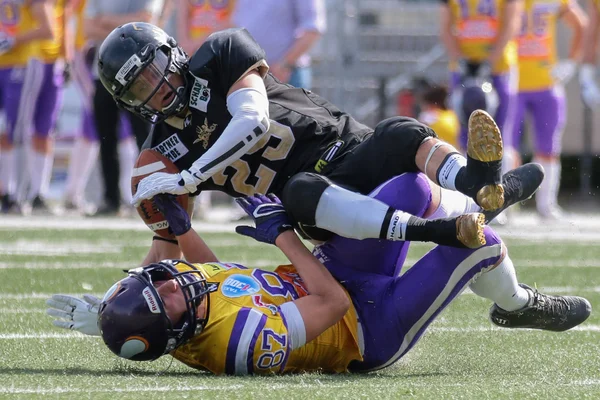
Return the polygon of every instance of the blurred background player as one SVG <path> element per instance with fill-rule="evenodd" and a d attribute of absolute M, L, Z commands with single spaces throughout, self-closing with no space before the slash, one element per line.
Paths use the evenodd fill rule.
<path fill-rule="evenodd" d="M 204 1 L 205 0 L 177 0 L 177 22 L 176 37 L 179 44 L 189 55 L 194 54 L 202 44 L 208 35 L 216 31 L 232 27 L 231 19 L 236 1 L 232 0 Z M 211 191 L 203 191 L 197 197 L 194 212 L 195 216 L 199 218 L 205 218 L 212 206 Z M 238 207 L 234 205 L 234 219 L 243 214 Z"/>
<path fill-rule="evenodd" d="M 95 90 L 93 100 L 94 120 L 96 129 L 100 136 L 100 155 L 104 185 L 103 205 L 97 211 L 97 215 L 116 215 L 121 209 L 121 191 L 119 187 L 119 179 L 121 167 L 118 156 L 118 132 L 119 110 L 113 99 L 96 77 L 96 72 L 94 66 L 95 84 Z M 95 44 L 99 45 L 110 32 L 119 25 L 133 21 L 157 23 L 161 17 L 164 4 L 164 0 L 88 0 L 84 13 L 84 31 L 86 39 Z M 150 131 L 150 125 L 145 121 L 133 115 L 127 115 L 138 146 L 140 148 Z"/>
<path fill-rule="evenodd" d="M 590 107 L 600 104 L 600 89 L 595 80 L 598 51 L 598 43 L 600 32 L 600 2 L 597 0 L 586 0 L 587 5 L 586 10 L 589 18 L 589 22 L 585 31 L 583 48 L 582 65 L 579 72 L 579 80 L 582 98 L 585 104 Z"/>
<path fill-rule="evenodd" d="M 451 74 L 450 87 L 453 97 L 457 96 L 456 92 L 461 90 L 463 79 L 467 76 L 490 79 L 499 101 L 496 112 L 492 113 L 503 135 L 505 126 L 514 106 L 518 76 L 516 68 L 516 46 L 514 39 L 519 29 L 523 4 L 522 0 L 440 0 L 442 4 L 440 37 L 448 53 Z M 463 151 L 466 147 L 466 124 L 462 124 L 459 144 Z M 509 157 L 508 151 L 503 156 Z M 460 110 L 455 111 L 460 115 Z"/>
<path fill-rule="evenodd" d="M 271 73 L 282 82 L 310 90 L 312 86 L 312 79 L 311 58 L 308 53 L 319 39 L 326 28 L 326 16 L 324 0 L 263 0 L 258 2 L 254 0 L 237 0 L 232 18 L 234 25 L 246 28 L 266 53 Z"/>
<path fill-rule="evenodd" d="M 511 139 L 507 138 L 506 143 L 514 147 L 514 155 L 519 154 L 523 126 L 526 112 L 531 115 L 533 125 L 534 161 L 542 165 L 545 171 L 545 178 L 536 195 L 537 212 L 544 218 L 556 219 L 561 217 L 562 212 L 557 203 L 557 199 L 560 181 L 561 167 L 560 159 L 562 134 L 566 118 L 566 107 L 564 86 L 576 71 L 577 61 L 581 55 L 583 33 L 584 27 L 587 22 L 584 13 L 575 0 L 525 0 L 525 9 L 518 41 L 519 89 L 514 124 L 505 136 L 513 135 Z M 557 62 L 556 39 L 556 22 L 559 17 L 572 30 L 572 37 L 568 59 Z"/>
<path fill-rule="evenodd" d="M 91 214 L 95 213 L 95 207 L 85 201 L 85 189 L 93 167 L 98 160 L 99 138 L 94 121 L 92 102 L 95 88 L 91 71 L 94 57 L 95 50 L 85 38 L 84 31 L 84 12 L 87 0 L 75 0 L 73 8 L 76 25 L 75 38 L 75 51 L 71 69 L 71 73 L 80 93 L 82 104 L 81 126 L 72 148 L 68 170 L 64 206 L 66 210 L 79 212 L 85 214 Z M 130 179 L 132 170 L 138 151 L 128 118 L 121 112 L 118 128 L 118 152 L 120 169 L 119 186 L 123 203 L 127 204 L 131 200 Z"/>
<path fill-rule="evenodd" d="M 431 127 L 437 134 L 440 139 L 458 148 L 458 138 L 460 130 L 460 124 L 457 116 L 454 110 L 449 109 L 447 104 L 448 98 L 448 90 L 445 86 L 436 85 L 426 88 L 422 96 L 421 107 L 421 112 L 418 117 L 419 121 Z"/>
<path fill-rule="evenodd" d="M 34 67 L 29 64 L 30 58 L 38 51 L 39 40 L 55 38 L 58 32 L 55 26 L 54 10 L 50 1 L 35 1 L 7 0 L 0 3 L 0 20 L 1 24 L 0 41 L 0 91 L 6 117 L 6 131 L 0 136 L 0 180 L 1 208 L 3 213 L 22 213 L 22 199 L 18 199 L 17 187 L 20 159 L 17 155 L 21 153 L 29 138 L 31 126 L 42 76 L 33 74 Z M 31 193 L 42 191 L 44 179 L 49 177 L 51 162 L 49 154 L 51 143 L 47 134 L 45 137 L 37 136 L 35 141 L 37 157 L 30 164 L 34 182 L 31 186 Z M 50 91 L 58 92 L 57 87 L 53 82 L 47 83 Z M 49 127 L 49 121 L 40 121 L 39 129 Z M 48 93 L 49 101 L 53 93 Z M 51 103 L 45 109 L 50 109 Z"/>
<path fill-rule="evenodd" d="M 24 108 L 30 112 L 23 115 L 23 124 L 32 124 L 32 133 L 30 152 L 25 162 L 29 177 L 25 206 L 35 212 L 53 212 L 47 204 L 45 198 L 47 194 L 51 178 L 54 153 L 54 130 L 62 100 L 62 94 L 65 77 L 68 77 L 68 64 L 72 57 L 71 38 L 67 31 L 66 22 L 69 17 L 69 7 L 68 0 L 55 0 L 45 4 L 51 9 L 50 13 L 53 33 L 53 38 L 39 40 L 34 46 L 35 50 L 31 55 L 28 68 L 28 74 L 31 78 L 33 83 L 25 92 L 28 103 L 35 106 Z M 20 191 L 26 189 L 27 180 L 22 179 Z"/>
<path fill-rule="evenodd" d="M 176 35 L 179 45 L 190 55 L 194 53 L 200 46 L 204 42 L 205 38 L 213 32 L 225 29 L 231 27 L 231 15 L 233 11 L 235 0 L 219 0 L 215 1 L 195 0 L 177 0 L 177 30 Z"/>

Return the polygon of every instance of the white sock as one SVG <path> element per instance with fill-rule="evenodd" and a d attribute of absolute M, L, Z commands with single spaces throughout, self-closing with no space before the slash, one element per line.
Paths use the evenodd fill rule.
<path fill-rule="evenodd" d="M 316 226 L 330 231 L 345 237 L 356 239 L 379 238 L 384 224 L 386 215 L 390 207 L 382 202 L 373 198 L 347 190 L 335 185 L 331 185 L 324 191 L 319 200 L 315 216 Z M 394 234 L 398 235 L 402 233 L 402 229 L 394 229 Z M 389 235 L 391 229 L 386 227 Z M 402 214 L 408 214 L 397 211 Z"/>
<path fill-rule="evenodd" d="M 491 300 L 504 310 L 509 311 L 515 311 L 527 305 L 529 301 L 529 296 L 528 291 L 518 285 L 516 274 L 513 263 L 507 254 L 501 263 L 493 269 L 489 271 L 481 273 L 470 285 L 470 289 L 477 295 Z"/>
<path fill-rule="evenodd" d="M 32 166 L 33 151 L 29 145 L 25 144 L 13 148 L 15 156 L 15 167 L 12 172 L 17 179 L 17 184 L 15 192 L 14 199 L 19 202 L 22 202 L 26 200 L 30 181 L 30 170 Z"/>
<path fill-rule="evenodd" d="M 17 180 L 15 162 L 16 162 L 15 151 L 11 150 L 2 150 L 0 153 L 0 194 L 4 195 L 8 194 L 13 198 L 15 197 L 16 185 Z"/>
<path fill-rule="evenodd" d="M 473 199 L 459 192 L 443 188 L 441 188 L 440 197 L 440 203 L 438 207 L 427 219 L 434 219 L 454 217 L 469 213 L 481 212 L 481 207 L 475 203 Z"/>
<path fill-rule="evenodd" d="M 536 160 L 535 161 L 542 165 L 545 172 L 545 176 L 536 195 L 536 205 L 539 212 L 546 212 L 557 206 L 557 198 L 560 184 L 561 164 L 559 160 L 546 161 Z"/>
<path fill-rule="evenodd" d="M 131 177 L 134 165 L 135 164 L 138 152 L 137 146 L 133 138 L 129 137 L 129 138 L 121 140 L 118 147 L 118 151 L 120 166 L 119 186 L 123 203 L 125 204 L 129 204 L 132 198 L 131 189 Z"/>
<path fill-rule="evenodd" d="M 39 195 L 43 197 L 47 194 L 51 176 L 53 159 L 53 153 L 40 153 L 32 150 L 31 154 L 32 156 L 30 162 L 30 185 L 28 199 L 29 201 Z"/>
<path fill-rule="evenodd" d="M 447 189 L 456 190 L 455 181 L 457 176 L 459 172 L 462 168 L 466 167 L 467 162 L 466 158 L 462 155 L 458 153 L 453 153 L 447 157 L 445 161 L 441 164 L 436 174 L 440 186 Z"/>
<path fill-rule="evenodd" d="M 67 178 L 66 191 L 66 198 L 75 204 L 80 204 L 84 197 L 85 189 L 93 166 L 97 160 L 99 148 L 99 143 L 96 141 L 91 142 L 83 137 L 76 138 L 71 152 Z"/>

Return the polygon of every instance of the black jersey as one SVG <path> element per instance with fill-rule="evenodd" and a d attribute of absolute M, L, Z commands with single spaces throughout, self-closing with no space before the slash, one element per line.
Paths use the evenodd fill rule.
<path fill-rule="evenodd" d="M 190 60 L 187 77 L 189 88 L 189 113 L 177 128 L 165 123 L 148 138 L 144 147 L 156 149 L 174 162 L 182 170 L 188 168 L 217 140 L 232 118 L 226 104 L 227 93 L 234 83 L 251 70 L 258 70 L 264 78 L 269 102 L 270 127 L 253 148 L 229 166 L 218 172 L 210 179 L 200 185 L 199 190 L 220 190 L 232 196 L 250 195 L 256 193 L 279 193 L 288 179 L 297 172 L 308 171 L 314 172 L 318 162 L 330 147 L 338 157 L 361 141 L 364 136 L 372 131 L 327 101 L 309 91 L 281 83 L 267 72 L 265 53 L 245 29 L 236 28 L 217 32 L 211 35 Z"/>

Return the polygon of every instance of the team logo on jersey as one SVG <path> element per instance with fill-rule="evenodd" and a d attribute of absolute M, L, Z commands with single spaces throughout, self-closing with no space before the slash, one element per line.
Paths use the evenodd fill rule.
<path fill-rule="evenodd" d="M 190 151 L 187 148 L 181 141 L 177 134 L 173 134 L 165 140 L 152 148 L 165 156 L 171 161 L 174 162 L 182 157 Z"/>
<path fill-rule="evenodd" d="M 204 149 L 207 149 L 210 137 L 213 132 L 217 127 L 217 123 L 213 123 L 209 127 L 207 118 L 205 118 L 204 123 L 200 126 L 196 126 L 196 131 L 198 138 L 192 143 L 195 144 L 201 142 Z"/>
<path fill-rule="evenodd" d="M 190 101 L 189 105 L 194 108 L 198 110 L 203 112 L 207 112 L 207 106 L 210 100 L 210 90 L 208 87 L 208 81 L 197 77 L 195 77 L 195 81 L 192 87 L 190 97 Z"/>
<path fill-rule="evenodd" d="M 227 278 L 223 283 L 221 287 L 221 291 L 224 296 L 234 298 L 244 296 L 252 295 L 260 290 L 260 287 L 258 283 L 254 278 L 245 275 L 235 274 Z"/>
<path fill-rule="evenodd" d="M 255 306 L 258 307 L 267 308 L 273 315 L 277 315 L 278 309 L 276 305 L 270 303 L 266 303 L 262 301 L 262 297 L 259 293 L 259 295 L 254 295 L 252 296 L 252 300 Z"/>
<path fill-rule="evenodd" d="M 192 119 L 192 114 L 189 114 L 185 117 L 184 122 L 184 128 L 185 128 L 191 125 Z"/>

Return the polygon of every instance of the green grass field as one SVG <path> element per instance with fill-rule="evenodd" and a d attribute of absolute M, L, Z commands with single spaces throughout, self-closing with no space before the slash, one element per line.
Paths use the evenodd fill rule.
<path fill-rule="evenodd" d="M 490 303 L 467 293 L 461 296 L 440 316 L 420 342 L 402 361 L 380 372 L 360 375 L 345 374 L 341 375 L 308 374 L 274 377 L 215 377 L 200 373 L 166 357 L 154 363 L 136 363 L 119 360 L 105 348 L 101 340 L 55 328 L 45 313 L 45 299 L 54 293 L 80 294 L 89 293 L 99 296 L 115 281 L 123 277 L 122 269 L 135 267 L 146 253 L 150 233 L 137 230 L 10 229 L 3 227 L 0 233 L 0 398 L 78 398 L 145 399 L 173 398 L 272 399 L 392 399 L 405 397 L 428 399 L 466 398 L 481 399 L 529 398 L 544 399 L 563 399 L 600 398 L 600 317 L 595 312 L 585 324 L 567 333 L 503 330 L 493 328 L 486 317 Z M 578 294 L 587 297 L 595 308 L 600 309 L 599 259 L 600 248 L 592 243 L 508 239 L 507 244 L 521 281 L 533 285 L 546 292 Z M 253 267 L 272 267 L 285 260 L 275 248 L 264 246 L 232 233 L 202 234 L 223 261 L 237 261 Z M 408 256 L 410 265 L 427 250 L 429 246 L 415 245 Z"/>

